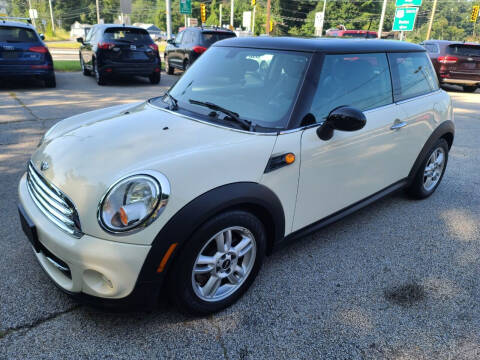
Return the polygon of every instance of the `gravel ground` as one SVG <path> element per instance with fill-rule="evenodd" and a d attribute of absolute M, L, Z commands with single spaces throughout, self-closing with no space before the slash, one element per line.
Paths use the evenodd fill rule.
<path fill-rule="evenodd" d="M 146 98 L 160 92 L 175 81 L 176 77 L 164 75 L 160 86 L 153 86 L 142 80 L 122 81 L 108 87 L 98 87 L 92 79 L 73 74 L 57 74 L 59 87 L 55 90 L 43 89 L 35 84 L 0 85 L 0 215 L 0 358 L 17 359 L 50 358 L 104 358 L 127 359 L 169 358 L 192 359 L 474 359 L 480 358 L 480 319 L 478 300 L 480 296 L 480 118 L 480 92 L 468 94 L 449 88 L 456 110 L 457 133 L 443 182 L 434 195 L 425 201 L 413 201 L 398 193 L 373 204 L 338 223 L 334 224 L 279 251 L 267 259 L 255 283 L 240 301 L 224 312 L 205 318 L 186 318 L 165 302 L 155 311 L 123 314 L 109 313 L 78 305 L 56 288 L 39 267 L 19 225 L 16 208 L 16 186 L 30 155 L 44 131 L 61 118 L 92 109 Z"/>

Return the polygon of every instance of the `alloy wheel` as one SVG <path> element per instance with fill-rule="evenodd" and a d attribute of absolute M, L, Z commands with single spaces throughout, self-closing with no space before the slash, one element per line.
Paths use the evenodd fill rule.
<path fill-rule="evenodd" d="M 256 256 L 257 248 L 256 242 L 252 233 L 247 229 L 243 227 L 229 227 L 219 232 L 209 239 L 200 251 L 195 261 L 192 271 L 192 283 L 195 293 L 200 299 L 210 302 L 214 302 L 222 300 L 228 297 L 238 290 L 248 277 L 254 265 Z"/>
<path fill-rule="evenodd" d="M 439 147 L 433 151 L 428 160 L 425 167 L 424 171 L 423 182 L 423 186 L 426 191 L 431 191 L 438 183 L 442 175 L 445 163 L 445 153 L 443 148 Z"/>

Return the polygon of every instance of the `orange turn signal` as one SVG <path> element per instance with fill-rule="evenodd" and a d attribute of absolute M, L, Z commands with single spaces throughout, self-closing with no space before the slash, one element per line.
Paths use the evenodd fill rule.
<path fill-rule="evenodd" d="M 157 269 L 157 273 L 159 273 L 163 272 L 168 261 L 173 252 L 178 244 L 179 243 L 172 243 L 166 252 L 159 265 Z"/>
<path fill-rule="evenodd" d="M 295 160 L 295 155 L 293 153 L 289 153 L 285 155 L 285 163 L 288 164 L 292 164 Z"/>
<path fill-rule="evenodd" d="M 120 219 L 123 225 L 126 226 L 128 225 L 128 216 L 124 208 L 122 206 L 119 210 Z"/>

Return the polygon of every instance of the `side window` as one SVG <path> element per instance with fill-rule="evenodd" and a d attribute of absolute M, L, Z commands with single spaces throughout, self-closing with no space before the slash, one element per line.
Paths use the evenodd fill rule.
<path fill-rule="evenodd" d="M 93 28 L 91 28 L 87 35 L 85 40 L 86 42 L 90 42 L 92 39 L 93 34 L 95 33 L 96 29 L 94 26 Z"/>
<path fill-rule="evenodd" d="M 436 75 L 430 60 L 424 52 L 416 53 L 391 53 L 388 55 L 392 72 L 394 88 L 394 97 L 395 101 L 399 101 L 422 95 L 437 90 L 439 87 Z"/>
<path fill-rule="evenodd" d="M 358 54 L 326 55 L 323 64 L 317 89 L 313 99 L 310 112 L 315 116 L 317 122 L 323 122 L 330 112 L 337 107 L 346 105 L 355 107 L 363 111 L 392 103 L 392 89 L 389 69 L 386 54 L 382 53 L 376 54 Z"/>
<path fill-rule="evenodd" d="M 179 44 L 181 44 L 182 40 L 183 37 L 185 32 L 183 31 L 178 34 L 177 35 L 175 39 L 175 43 L 178 45 Z"/>
<path fill-rule="evenodd" d="M 185 31 L 182 41 L 182 44 L 188 44 L 192 43 L 192 38 L 193 34 L 192 31 Z"/>

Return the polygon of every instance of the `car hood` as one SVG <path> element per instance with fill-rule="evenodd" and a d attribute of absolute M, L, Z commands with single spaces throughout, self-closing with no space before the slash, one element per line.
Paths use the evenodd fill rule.
<path fill-rule="evenodd" d="M 99 202 L 109 187 L 116 181 L 126 176 L 148 170 L 158 171 L 168 178 L 171 186 L 171 197 L 162 217 L 167 218 L 194 198 L 211 189 L 228 183 L 245 181 L 256 182 L 260 180 L 273 148 L 276 136 L 243 132 L 203 122 L 155 107 L 147 102 L 123 105 L 87 113 L 63 120 L 47 132 L 42 143 L 32 157 L 33 164 L 38 170 L 43 160 L 49 164 L 48 169 L 42 172 L 43 176 L 70 197 L 77 207 L 83 232 L 91 235 L 114 240 L 119 239 L 101 229 L 97 220 L 97 210 Z M 121 241 L 144 244 L 145 240 L 130 238 Z"/>

